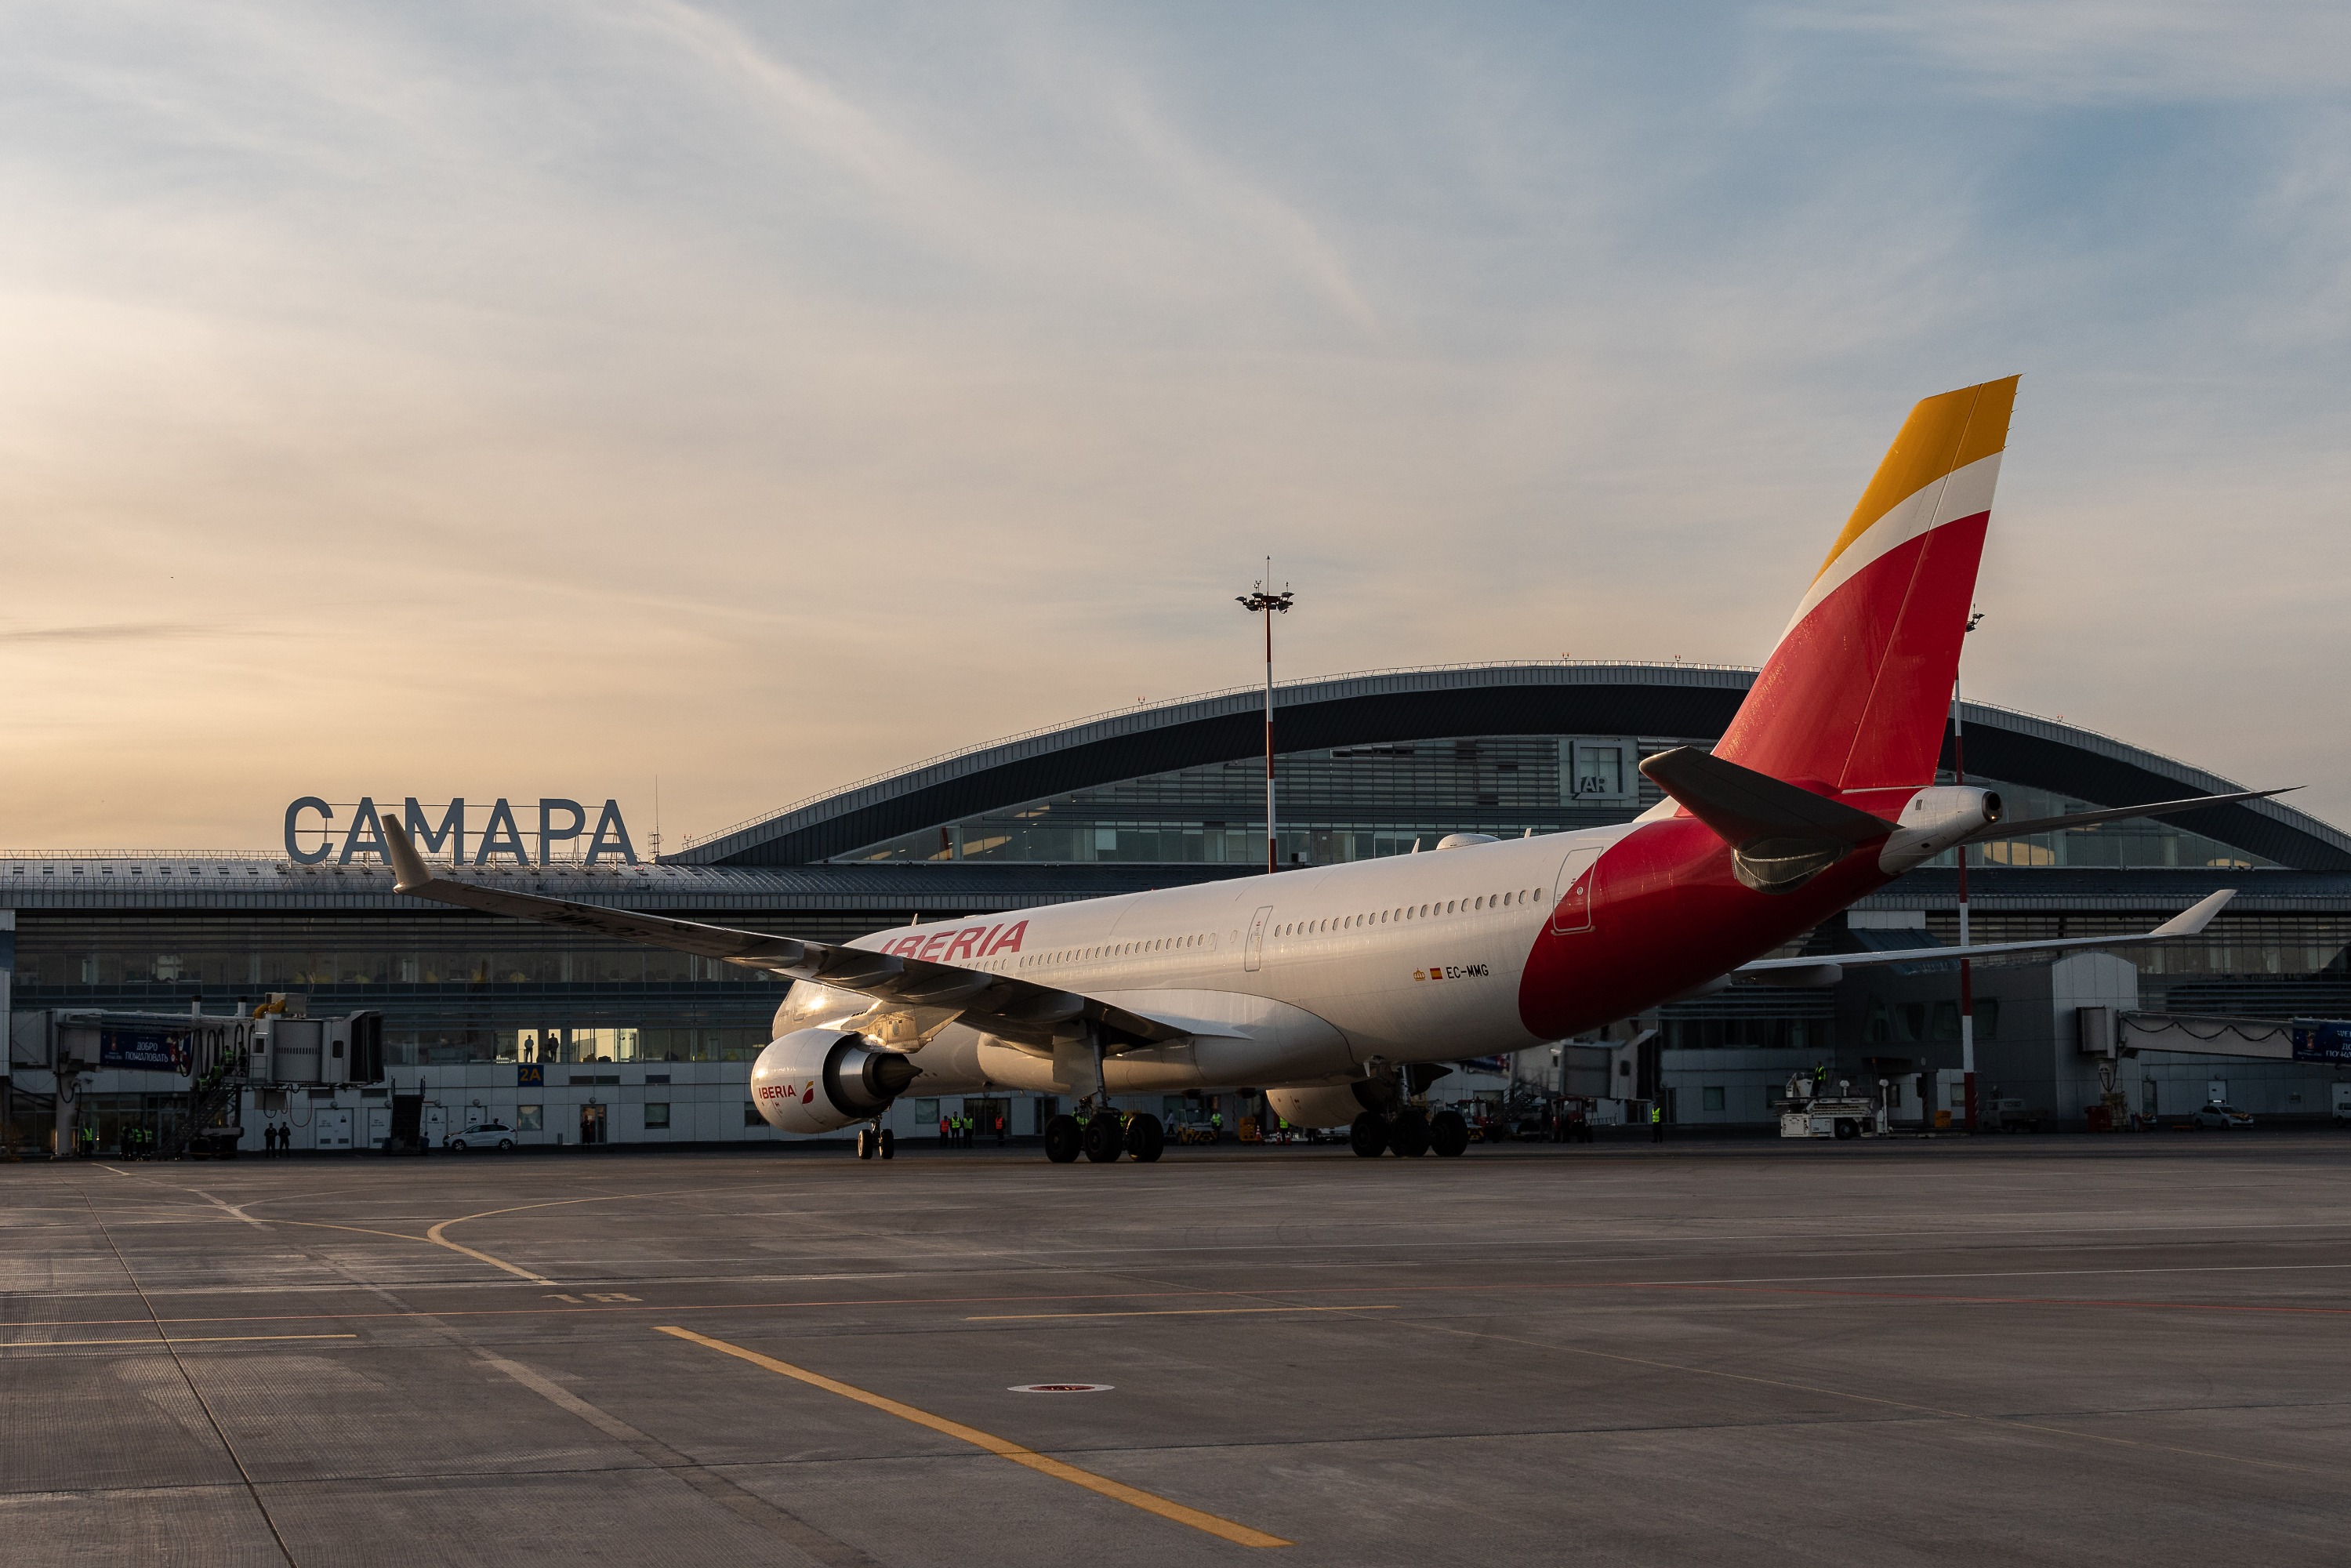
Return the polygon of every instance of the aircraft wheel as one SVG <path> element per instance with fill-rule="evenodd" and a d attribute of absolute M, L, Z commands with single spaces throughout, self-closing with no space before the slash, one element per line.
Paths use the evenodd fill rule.
<path fill-rule="evenodd" d="M 1365 1111 L 1356 1117 L 1351 1128 L 1350 1143 L 1354 1155 L 1364 1157 L 1376 1157 L 1384 1152 L 1388 1140 L 1388 1128 L 1383 1118 L 1376 1112 Z"/>
<path fill-rule="evenodd" d="M 1111 1163 L 1119 1159 L 1124 1151 L 1124 1133 L 1120 1117 L 1113 1113 L 1099 1112 L 1084 1124 L 1081 1138 L 1082 1150 L 1087 1159 L 1093 1163 Z"/>
<path fill-rule="evenodd" d="M 1155 1114 L 1141 1113 L 1132 1118 L 1126 1129 L 1124 1142 L 1126 1152 L 1139 1162 L 1151 1163 L 1160 1158 L 1165 1142 L 1164 1127 Z"/>
<path fill-rule="evenodd" d="M 1465 1120 L 1457 1113 L 1449 1110 L 1438 1113 L 1430 1122 L 1429 1130 L 1430 1147 L 1442 1157 L 1456 1157 L 1464 1153 L 1470 1140 Z"/>
<path fill-rule="evenodd" d="M 894 1158 L 894 1134 L 893 1130 L 884 1128 L 878 1134 L 879 1157 L 886 1160 Z"/>
<path fill-rule="evenodd" d="M 1425 1113 L 1416 1109 L 1407 1108 L 1398 1113 L 1388 1133 L 1389 1144 L 1394 1152 L 1401 1157 L 1418 1157 L 1428 1152 L 1431 1141 L 1429 1124 Z"/>
<path fill-rule="evenodd" d="M 1042 1135 L 1047 1157 L 1053 1163 L 1072 1163 L 1079 1157 L 1081 1143 L 1081 1131 L 1074 1117 L 1065 1114 L 1057 1114 L 1048 1120 Z"/>
<path fill-rule="evenodd" d="M 873 1154 L 872 1144 L 872 1130 L 868 1128 L 861 1128 L 856 1134 L 855 1146 L 855 1155 L 858 1159 L 862 1160 L 872 1158 Z"/>

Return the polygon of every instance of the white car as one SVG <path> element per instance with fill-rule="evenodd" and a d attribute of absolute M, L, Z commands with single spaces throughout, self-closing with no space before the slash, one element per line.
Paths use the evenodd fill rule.
<path fill-rule="evenodd" d="M 2222 1129 L 2249 1128 L 2253 1124 L 2252 1115 L 2225 1104 L 2215 1103 L 2205 1105 L 2192 1115 L 2191 1122 L 2196 1127 Z"/>
<path fill-rule="evenodd" d="M 515 1146 L 513 1131 L 496 1120 L 471 1124 L 461 1133 L 446 1136 L 444 1147 L 454 1152 L 463 1152 L 471 1147 L 494 1147 L 499 1150 L 511 1150 Z"/>

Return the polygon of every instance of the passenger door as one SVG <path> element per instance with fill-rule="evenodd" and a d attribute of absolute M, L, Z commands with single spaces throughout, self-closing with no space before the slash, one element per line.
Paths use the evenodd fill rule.
<path fill-rule="evenodd" d="M 1256 911 L 1249 925 L 1246 941 L 1244 958 L 1244 969 L 1248 972 L 1258 972 L 1261 969 L 1263 941 L 1273 906 L 1262 906 Z"/>
<path fill-rule="evenodd" d="M 1563 862 L 1557 877 L 1552 919 L 1552 932 L 1569 934 L 1591 929 L 1593 922 L 1592 893 L 1595 868 L 1605 846 L 1582 845 L 1571 850 Z"/>

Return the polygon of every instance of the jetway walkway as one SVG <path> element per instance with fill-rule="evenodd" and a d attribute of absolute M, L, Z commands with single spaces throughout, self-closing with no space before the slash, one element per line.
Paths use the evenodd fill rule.
<path fill-rule="evenodd" d="M 2351 1068 L 2351 1022 L 2126 1010 L 2116 1019 L 2116 1044 L 2125 1052 L 2158 1051 L 2284 1061 L 2336 1062 Z"/>

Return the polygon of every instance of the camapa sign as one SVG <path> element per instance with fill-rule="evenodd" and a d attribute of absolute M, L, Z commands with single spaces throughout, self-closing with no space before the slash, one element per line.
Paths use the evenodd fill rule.
<path fill-rule="evenodd" d="M 479 833 L 469 829 L 466 802 L 462 797 L 448 801 L 436 826 L 415 797 L 406 798 L 401 821 L 423 855 L 446 856 L 455 864 L 488 865 L 499 855 L 523 865 L 554 863 L 556 847 L 590 837 L 583 862 L 593 865 L 606 859 L 633 865 L 639 861 L 616 800 L 604 801 L 591 836 L 587 830 L 587 810 L 579 801 L 559 798 L 538 799 L 535 861 L 508 799 L 496 800 Z M 311 795 L 290 802 L 285 812 L 284 847 L 289 859 L 301 865 L 318 864 L 335 855 L 340 865 L 363 856 L 389 862 L 381 813 L 373 798 L 363 798 L 356 804 L 337 852 L 334 806 Z M 319 835 L 318 848 L 304 850 L 300 840 L 309 834 Z"/>

